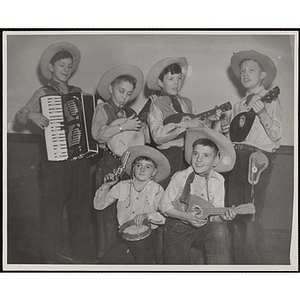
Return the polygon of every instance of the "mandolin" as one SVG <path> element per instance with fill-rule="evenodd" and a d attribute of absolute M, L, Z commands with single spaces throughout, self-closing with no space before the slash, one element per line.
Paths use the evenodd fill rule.
<path fill-rule="evenodd" d="M 164 119 L 163 124 L 164 125 L 171 123 L 175 123 L 177 124 L 185 120 L 187 120 L 195 118 L 202 120 L 202 121 L 215 114 L 217 109 L 219 109 L 223 112 L 227 111 L 233 108 L 230 102 L 227 102 L 219 106 L 217 106 L 213 109 L 207 111 L 196 115 L 187 113 L 179 113 L 173 114 Z M 183 138 L 185 136 L 185 132 L 181 132 L 175 139 Z"/>
<path fill-rule="evenodd" d="M 130 147 L 138 145 L 145 145 L 146 137 L 148 135 L 147 130 L 148 130 L 146 124 L 147 114 L 149 110 L 152 101 L 153 100 L 149 99 L 139 113 L 137 117 L 142 121 L 142 125 L 139 131 L 134 130 L 121 132 L 113 136 L 107 143 L 108 146 L 113 153 L 118 156 L 121 157 L 126 150 Z M 110 123 L 111 126 L 118 125 L 122 125 L 128 118 L 118 118 Z"/>
<path fill-rule="evenodd" d="M 250 131 L 252 127 L 256 115 L 252 108 L 249 111 L 240 113 L 236 116 L 233 119 L 230 124 L 230 138 L 232 142 L 242 142 L 246 138 Z M 262 102 L 266 102 L 267 103 L 272 101 L 276 99 L 280 93 L 280 90 L 278 86 L 276 86 L 264 96 L 260 99 Z"/>
<path fill-rule="evenodd" d="M 197 215 L 201 221 L 207 218 L 208 216 L 213 215 L 220 215 L 224 212 L 230 209 L 229 207 L 215 207 L 209 202 L 195 195 L 190 195 L 188 207 L 186 211 L 188 212 L 192 211 L 196 211 L 200 212 Z M 236 214 L 254 214 L 255 212 L 255 207 L 253 203 L 246 203 L 248 204 L 243 204 L 236 207 L 231 207 L 231 209 L 233 209 Z M 186 205 L 182 203 L 181 203 L 181 205 Z"/>

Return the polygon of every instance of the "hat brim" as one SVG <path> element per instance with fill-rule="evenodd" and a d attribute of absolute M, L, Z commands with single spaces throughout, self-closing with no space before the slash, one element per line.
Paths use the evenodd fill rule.
<path fill-rule="evenodd" d="M 144 156 L 149 158 L 151 159 L 156 163 L 157 167 L 157 172 L 155 177 L 153 180 L 157 182 L 160 182 L 168 177 L 170 173 L 170 165 L 168 160 L 162 153 L 155 149 L 151 147 L 143 145 L 139 145 L 135 146 L 129 147 L 128 151 L 130 152 L 130 155 L 126 164 L 125 171 L 129 176 L 131 173 L 132 168 L 132 164 L 136 158 L 140 156 Z M 124 156 L 126 152 L 122 155 Z"/>
<path fill-rule="evenodd" d="M 159 76 L 164 69 L 168 66 L 174 63 L 176 63 L 182 68 L 182 72 L 183 76 L 182 79 L 182 84 L 184 81 L 187 73 L 188 63 L 185 57 L 169 57 L 159 61 L 151 68 L 147 77 L 146 83 L 148 88 L 151 90 L 161 90 L 157 83 Z"/>
<path fill-rule="evenodd" d="M 136 86 L 131 96 L 131 100 L 135 99 L 139 94 L 141 91 L 143 86 L 144 78 L 142 71 L 137 67 L 132 65 L 119 65 L 107 71 L 100 79 L 97 88 L 99 94 L 103 99 L 107 100 L 111 97 L 109 93 L 108 88 L 112 81 L 116 78 L 123 75 L 128 75 L 126 74 L 133 76 L 137 81 Z"/>
<path fill-rule="evenodd" d="M 46 48 L 41 57 L 40 62 L 40 67 L 42 74 L 45 78 L 49 80 L 52 78 L 52 74 L 49 69 L 49 64 L 53 56 L 57 53 L 61 51 L 67 51 L 71 53 L 73 57 L 73 62 L 72 73 L 76 70 L 80 61 L 81 57 L 80 51 L 77 47 L 70 43 L 64 42 L 53 44 Z"/>
<path fill-rule="evenodd" d="M 264 79 L 262 83 L 265 88 L 269 86 L 272 83 L 276 76 L 277 72 L 276 67 L 272 59 L 265 55 L 253 50 L 250 50 L 246 51 L 241 51 L 234 54 L 231 58 L 231 66 L 234 73 L 237 77 L 238 78 L 240 78 L 240 62 L 246 59 L 253 60 L 254 60 L 260 63 L 264 69 L 266 73 L 266 77 Z"/>
<path fill-rule="evenodd" d="M 218 164 L 214 168 L 214 170 L 221 173 L 230 171 L 234 166 L 236 159 L 236 154 L 232 144 L 230 140 L 223 135 L 216 131 L 212 129 L 208 128 L 191 128 L 186 131 L 185 150 L 185 158 L 188 163 L 191 164 L 192 146 L 195 141 L 201 138 L 206 138 L 213 141 L 218 147 L 220 152 L 220 158 Z"/>

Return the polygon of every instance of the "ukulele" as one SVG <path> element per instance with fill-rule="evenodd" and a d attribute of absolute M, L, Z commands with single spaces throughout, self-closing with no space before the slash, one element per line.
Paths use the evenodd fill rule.
<path fill-rule="evenodd" d="M 256 115 L 252 107 L 249 111 L 240 113 L 236 116 L 234 118 L 231 122 L 230 125 L 230 138 L 232 142 L 241 142 L 246 138 L 252 127 Z M 264 96 L 260 99 L 263 102 L 270 102 L 277 98 L 280 93 L 280 90 L 278 86 L 276 86 Z"/>
<path fill-rule="evenodd" d="M 220 215 L 224 212 L 230 209 L 229 207 L 215 207 L 209 202 L 195 195 L 190 195 L 188 209 L 187 207 L 187 212 L 193 211 L 197 211 L 198 213 L 197 215 L 201 221 L 207 218 L 208 216 L 213 215 Z M 255 207 L 253 203 L 246 203 L 248 204 L 243 204 L 236 207 L 231 207 L 231 209 L 233 209 L 236 214 L 254 214 L 255 212 Z M 180 205 L 184 205 L 186 204 L 180 203 Z"/>
<path fill-rule="evenodd" d="M 216 110 L 219 109 L 223 112 L 227 111 L 233 108 L 230 102 L 227 102 L 219 106 L 217 106 L 213 109 L 207 111 L 196 115 L 187 113 L 179 113 L 173 114 L 164 119 L 163 124 L 164 125 L 171 123 L 175 123 L 177 124 L 185 120 L 189 120 L 195 118 L 197 118 L 202 121 L 215 114 Z M 184 137 L 186 132 L 181 132 L 175 139 L 183 138 Z"/>
<path fill-rule="evenodd" d="M 147 127 L 143 123 L 139 131 L 132 130 L 128 131 L 121 132 L 113 136 L 107 143 L 108 146 L 113 153 L 118 156 L 121 157 L 126 150 L 130 147 L 138 145 L 145 145 L 146 138 L 147 132 Z M 141 110 L 137 116 L 142 122 L 146 123 L 146 116 L 149 110 L 152 101 L 153 100 L 149 99 Z M 126 122 L 127 118 L 118 118 L 110 123 L 109 126 L 121 125 Z"/>

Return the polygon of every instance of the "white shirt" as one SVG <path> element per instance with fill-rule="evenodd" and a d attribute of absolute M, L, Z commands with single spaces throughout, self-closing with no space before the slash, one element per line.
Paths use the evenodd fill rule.
<path fill-rule="evenodd" d="M 131 180 L 125 180 L 119 182 L 108 191 L 99 188 L 96 193 L 94 199 L 94 207 L 99 210 L 103 210 L 114 202 L 118 200 L 117 205 L 117 218 L 120 227 L 126 222 L 133 219 L 136 215 L 146 213 L 153 229 L 158 227 L 154 224 L 164 224 L 165 218 L 158 210 L 159 205 L 164 191 L 161 185 L 151 180 L 144 187 L 140 192 L 135 189 Z"/>

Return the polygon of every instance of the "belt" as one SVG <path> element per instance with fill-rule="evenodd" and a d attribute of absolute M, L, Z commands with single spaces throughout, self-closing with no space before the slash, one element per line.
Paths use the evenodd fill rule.
<path fill-rule="evenodd" d="M 119 160 L 121 160 L 121 157 L 120 157 L 116 155 L 108 148 L 104 148 L 103 151 L 108 153 L 110 155 Z"/>
<path fill-rule="evenodd" d="M 269 154 L 272 154 L 269 152 L 265 151 L 261 149 L 260 148 L 245 144 L 234 144 L 234 149 L 245 150 L 251 151 L 254 152 L 261 152 Z"/>

